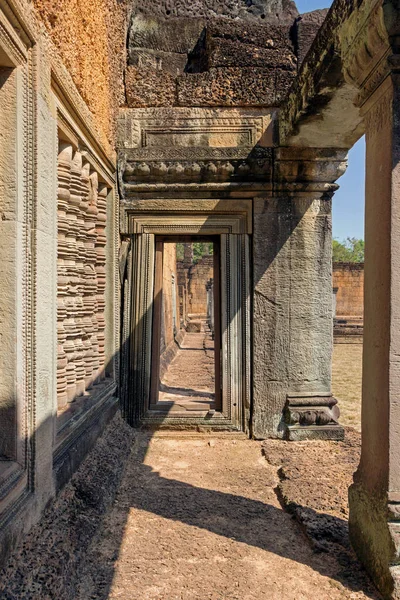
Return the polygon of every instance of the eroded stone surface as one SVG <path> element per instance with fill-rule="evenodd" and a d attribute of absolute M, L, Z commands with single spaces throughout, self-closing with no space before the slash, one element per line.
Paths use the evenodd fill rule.
<path fill-rule="evenodd" d="M 129 62 L 127 88 L 127 101 L 129 107 L 152 106 L 275 106 L 281 102 L 293 81 L 299 57 L 303 58 L 322 20 L 322 16 L 305 16 L 301 27 L 297 22 L 298 12 L 292 1 L 276 2 L 268 1 L 253 3 L 239 1 L 222 3 L 199 2 L 192 5 L 149 2 L 134 10 L 129 32 Z M 163 78 L 165 82 L 165 89 L 160 85 Z"/>

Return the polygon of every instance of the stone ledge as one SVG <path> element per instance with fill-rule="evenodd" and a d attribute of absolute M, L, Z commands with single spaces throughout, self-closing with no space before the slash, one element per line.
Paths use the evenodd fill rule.
<path fill-rule="evenodd" d="M 279 481 L 276 491 L 284 508 L 290 512 L 303 530 L 316 553 L 326 553 L 339 558 L 340 570 L 336 577 L 347 581 L 355 592 L 363 589 L 369 593 L 368 597 L 376 600 L 380 598 L 364 570 L 358 561 L 350 545 L 348 526 L 349 507 L 348 502 L 348 489 L 352 482 L 354 472 L 358 466 L 361 449 L 361 435 L 352 428 L 345 428 L 345 436 L 342 442 L 324 441 L 311 441 L 287 442 L 276 440 L 268 440 L 262 443 L 263 453 L 267 461 L 278 469 Z"/>

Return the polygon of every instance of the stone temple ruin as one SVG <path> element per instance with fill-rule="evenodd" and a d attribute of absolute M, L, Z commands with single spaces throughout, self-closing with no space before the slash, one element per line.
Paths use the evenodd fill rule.
<path fill-rule="evenodd" d="M 338 179 L 345 171 L 348 150 L 365 132 L 367 143 L 366 228 L 362 458 L 349 493 L 351 542 L 379 588 L 389 597 L 398 597 L 400 513 L 399 367 L 399 217 L 399 89 L 400 7 L 395 0 L 336 0 L 330 10 L 299 15 L 292 0 L 142 0 L 90 0 L 56 4 L 48 0 L 3 0 L 0 5 L 1 222 L 0 367 L 0 513 L 1 557 L 5 558 L 76 469 L 119 406 L 131 426 L 241 431 L 257 439 L 272 437 L 291 440 L 343 438 L 337 403 L 331 392 L 332 316 L 331 206 Z M 214 301 L 217 410 L 196 413 L 162 410 L 151 401 L 159 364 L 164 246 L 199 239 L 215 240 Z"/>

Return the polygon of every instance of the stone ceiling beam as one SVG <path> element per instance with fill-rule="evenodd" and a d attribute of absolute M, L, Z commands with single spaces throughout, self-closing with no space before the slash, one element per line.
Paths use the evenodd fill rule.
<path fill-rule="evenodd" d="M 396 3 L 392 1 L 373 0 L 355 1 L 335 0 L 315 40 L 302 65 L 299 75 L 285 101 L 280 114 L 280 143 L 287 146 L 323 148 L 327 147 L 349 149 L 364 134 L 364 124 L 362 114 L 362 107 L 384 78 L 389 75 L 391 66 L 392 46 L 398 45 L 395 33 L 397 16 Z"/>

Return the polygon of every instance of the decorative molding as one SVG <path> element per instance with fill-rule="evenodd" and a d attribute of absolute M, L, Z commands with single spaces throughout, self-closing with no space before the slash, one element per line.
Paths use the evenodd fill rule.
<path fill-rule="evenodd" d="M 226 108 L 215 109 L 209 108 L 175 108 L 120 109 L 118 144 L 119 148 L 162 147 L 214 147 L 273 146 L 273 131 L 276 114 L 276 109 Z"/>
<path fill-rule="evenodd" d="M 248 187 L 264 186 L 271 181 L 272 173 L 273 150 L 269 148 L 254 147 L 232 148 L 205 148 L 199 147 L 181 148 L 145 148 L 136 150 L 120 151 L 119 156 L 119 179 L 124 198 L 143 190 L 152 191 L 160 187 L 172 190 L 183 185 L 207 186 L 211 190 L 214 184 L 217 190 L 221 185 L 237 187 L 241 184 L 243 188 Z"/>
<path fill-rule="evenodd" d="M 0 46 L 7 55 L 11 62 L 10 66 L 18 66 L 26 63 L 28 59 L 28 49 L 24 42 L 18 35 L 4 13 L 0 9 Z"/>
<path fill-rule="evenodd" d="M 158 233 L 162 234 L 179 233 L 186 227 L 190 228 L 193 234 L 203 229 L 211 236 L 213 230 L 220 234 L 223 228 L 226 233 L 252 233 L 252 201 L 248 199 L 216 200 L 204 199 L 191 200 L 177 199 L 160 200 L 154 199 L 146 200 L 136 199 L 121 204 L 121 233 L 129 235 L 135 233 Z"/>
<path fill-rule="evenodd" d="M 389 58 L 393 51 L 390 46 L 388 33 L 385 24 L 382 6 L 379 2 L 369 10 L 361 10 L 361 14 L 355 13 L 349 21 L 357 19 L 357 28 L 347 25 L 341 40 L 341 51 L 343 59 L 344 73 L 347 80 L 355 85 L 360 91 L 354 103 L 361 107 L 380 85 L 390 72 Z"/>
<path fill-rule="evenodd" d="M 339 422 L 340 412 L 337 399 L 330 395 L 288 395 L 284 413 L 284 417 L 288 438 L 292 440 L 299 439 L 304 439 L 314 437 L 309 432 L 310 428 L 314 433 L 315 437 L 319 437 L 318 428 L 322 427 L 324 432 L 322 437 L 334 439 L 343 439 L 344 435 L 344 430 L 340 427 Z"/>
<path fill-rule="evenodd" d="M 15 406 L 16 416 L 15 437 L 16 454 L 10 462 L 10 473 L 0 483 L 0 530 L 5 527 L 25 504 L 35 486 L 35 471 L 36 451 L 34 443 L 36 424 L 36 338 L 35 334 L 36 320 L 36 244 L 32 231 L 36 224 L 36 184 L 37 160 L 36 131 L 37 113 L 36 96 L 34 92 L 37 81 L 37 51 L 27 46 L 27 40 L 22 38 L 14 27 L 15 18 L 10 8 L 6 14 L 0 9 L 0 47 L 9 60 L 5 59 L 3 65 L 14 69 L 15 76 L 15 109 L 16 131 L 14 132 L 16 143 L 15 162 L 2 165 L 10 173 L 15 173 L 15 203 L 11 211 L 20 222 L 15 239 L 11 241 L 10 247 L 15 243 L 19 250 L 12 275 L 14 279 L 13 285 L 18 292 L 18 308 L 13 336 L 16 341 L 17 357 L 13 366 L 15 373 Z"/>
<path fill-rule="evenodd" d="M 184 215 L 130 215 L 128 229 L 129 233 L 136 234 L 172 235 L 189 234 L 187 235 L 199 234 L 214 235 L 251 233 L 251 221 L 247 220 L 247 215 L 239 214 L 229 215 L 198 215 L 194 214 Z"/>

